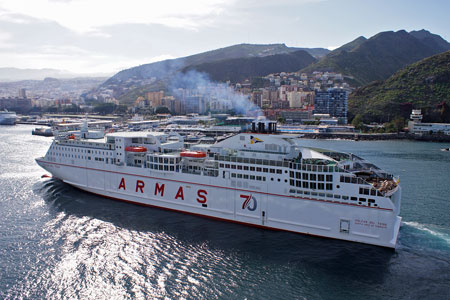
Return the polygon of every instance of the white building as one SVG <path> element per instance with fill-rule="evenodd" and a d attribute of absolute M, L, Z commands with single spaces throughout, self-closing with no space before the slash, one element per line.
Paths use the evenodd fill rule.
<path fill-rule="evenodd" d="M 420 110 L 412 110 L 410 117 L 411 120 L 408 123 L 408 128 L 410 133 L 421 135 L 422 134 L 433 134 L 440 133 L 450 135 L 450 124 L 446 123 L 421 123 L 423 117 Z"/>
<path fill-rule="evenodd" d="M 289 107 L 292 108 L 299 108 L 303 107 L 305 101 L 308 93 L 299 91 L 293 91 L 287 93 L 287 101 L 289 101 Z"/>
<path fill-rule="evenodd" d="M 419 123 L 411 121 L 410 121 L 408 126 L 410 133 L 419 134 L 433 134 L 440 133 L 448 135 L 450 135 L 450 124 L 446 123 Z"/>

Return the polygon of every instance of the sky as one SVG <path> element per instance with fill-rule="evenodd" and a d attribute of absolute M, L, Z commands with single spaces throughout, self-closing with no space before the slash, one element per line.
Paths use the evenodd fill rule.
<path fill-rule="evenodd" d="M 0 67 L 35 68 L 53 68 L 79 73 L 114 73 L 130 67 L 166 59 L 181 57 L 242 43 L 262 44 L 283 43 L 292 47 L 318 47 L 334 49 L 360 36 L 370 37 L 381 31 L 414 30 L 426 29 L 450 41 L 450 0 L 275 0 L 271 1 L 259 0 L 120 0 L 0 0 Z"/>

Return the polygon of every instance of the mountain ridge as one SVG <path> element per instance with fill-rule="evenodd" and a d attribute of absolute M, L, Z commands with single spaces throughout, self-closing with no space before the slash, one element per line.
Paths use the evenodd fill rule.
<path fill-rule="evenodd" d="M 385 122 L 389 121 L 395 117 L 401 117 L 408 119 L 412 109 L 422 109 L 424 116 L 424 121 L 445 122 L 450 122 L 450 112 L 446 112 L 447 116 L 441 116 L 439 110 L 438 106 L 443 104 L 450 105 L 450 50 L 424 59 L 408 66 L 398 71 L 394 75 L 383 81 L 376 81 L 364 87 L 355 90 L 349 97 L 349 114 L 353 116 L 360 114 L 366 122 Z"/>
<path fill-rule="evenodd" d="M 320 55 L 330 50 L 322 48 L 302 48 L 288 47 L 284 44 L 237 44 L 184 57 L 146 64 L 123 70 L 114 75 L 100 86 L 106 88 L 109 86 L 119 85 L 128 80 L 132 79 L 136 81 L 143 80 L 147 80 L 153 77 L 160 79 L 169 77 L 185 68 L 200 64 L 210 63 L 226 59 L 232 59 L 258 57 L 263 57 L 278 54 L 286 54 L 300 50 L 309 51 L 315 55 Z"/>
<path fill-rule="evenodd" d="M 392 31 L 381 32 L 365 40 L 360 37 L 349 43 L 344 45 L 328 54 L 317 62 L 301 70 L 302 72 L 323 71 L 330 71 L 339 72 L 354 78 L 353 85 L 361 86 L 369 83 L 375 80 L 384 80 L 401 68 L 422 59 L 442 52 L 450 49 L 450 44 L 440 37 L 425 30 L 415 31 L 409 33 L 404 30 L 400 30 L 396 32 Z"/>
<path fill-rule="evenodd" d="M 282 54 L 278 54 L 261 57 L 250 57 L 244 58 L 224 59 L 219 61 L 190 66 L 181 70 L 184 72 L 194 70 L 208 74 L 212 80 L 225 82 L 226 81 L 230 81 L 234 83 L 240 82 L 248 78 L 265 76 L 272 73 L 285 72 L 293 72 L 316 61 L 316 59 L 304 50 L 298 50 L 298 51 Z"/>

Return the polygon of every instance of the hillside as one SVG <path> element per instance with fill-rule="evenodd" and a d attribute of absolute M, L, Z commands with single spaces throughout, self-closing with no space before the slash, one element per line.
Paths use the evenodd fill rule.
<path fill-rule="evenodd" d="M 284 44 L 269 44 L 265 45 L 245 44 L 241 44 L 231 46 L 185 57 L 146 64 L 120 71 L 102 84 L 97 91 L 106 90 L 114 90 L 114 97 L 119 97 L 133 89 L 140 88 L 153 83 L 149 81 L 165 79 L 172 77 L 175 74 L 185 68 L 211 63 L 222 60 L 236 59 L 241 58 L 254 58 L 270 56 L 278 54 L 288 54 L 300 50 L 304 50 L 314 56 L 321 57 L 330 51 L 322 48 L 296 48 L 288 47 Z"/>
<path fill-rule="evenodd" d="M 386 80 L 374 82 L 362 88 L 355 90 L 349 97 L 349 114 L 353 116 L 357 114 L 361 114 L 366 122 L 385 122 L 391 120 L 397 116 L 408 118 L 412 108 L 418 109 L 422 109 L 425 121 L 444 122 L 442 121 L 450 122 L 449 117 L 449 112 L 442 111 L 442 104 L 440 109 L 438 105 L 444 102 L 450 106 L 450 51 L 447 52 L 430 57 L 413 64 L 402 69 Z"/>
<path fill-rule="evenodd" d="M 423 43 L 431 46 L 438 51 L 443 52 L 450 50 L 449 43 L 440 36 L 435 34 L 433 34 L 423 29 L 422 30 L 409 32 L 409 34 L 420 40 Z"/>
<path fill-rule="evenodd" d="M 401 30 L 396 32 L 382 32 L 368 39 L 361 37 L 333 51 L 320 60 L 316 63 L 301 70 L 302 72 L 325 71 L 333 71 L 342 73 L 353 78 L 352 84 L 361 86 L 369 83 L 375 80 L 382 80 L 386 79 L 398 70 L 407 65 L 422 59 L 445 51 L 450 50 L 450 44 L 439 36 L 432 34 L 425 30 L 408 32 Z"/>
<path fill-rule="evenodd" d="M 362 44 L 367 41 L 367 37 L 366 39 L 364 36 L 360 36 L 354 40 L 346 44 L 345 44 L 338 48 L 332 51 L 329 55 L 331 56 L 335 56 L 342 52 L 343 51 L 351 51 L 356 48 Z"/>
<path fill-rule="evenodd" d="M 106 81 L 104 85 L 125 81 L 131 78 L 144 80 L 152 77 L 161 78 L 168 76 L 173 73 L 187 67 L 200 64 L 213 62 L 218 60 L 239 58 L 252 57 L 262 57 L 270 55 L 287 53 L 295 51 L 297 50 L 294 48 L 290 48 L 283 44 L 256 45 L 248 44 L 240 44 L 205 52 L 185 57 L 142 65 L 121 71 Z"/>
<path fill-rule="evenodd" d="M 271 73 L 284 72 L 294 72 L 302 68 L 315 62 L 317 60 L 304 50 L 299 50 L 299 51 L 283 54 L 279 54 L 261 57 L 226 59 L 218 61 L 191 66 L 183 69 L 184 72 L 191 70 L 195 70 L 199 72 L 203 72 L 208 74 L 212 80 L 223 82 L 229 80 L 234 83 L 243 81 L 247 78 L 258 76 L 264 76 Z"/>
<path fill-rule="evenodd" d="M 305 51 L 315 58 L 318 59 L 323 57 L 331 52 L 330 50 L 323 48 L 294 48 L 297 50 L 303 50 Z"/>

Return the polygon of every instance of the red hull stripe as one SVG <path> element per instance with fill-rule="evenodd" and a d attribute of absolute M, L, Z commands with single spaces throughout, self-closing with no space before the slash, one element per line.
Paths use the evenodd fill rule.
<path fill-rule="evenodd" d="M 204 184 L 193 182 L 183 181 L 156 177 L 141 175 L 132 174 L 114 171 L 98 169 L 78 166 L 69 165 L 65 164 L 50 162 L 40 160 L 36 160 L 43 163 L 64 166 L 83 169 L 91 170 L 124 175 L 145 178 L 175 182 L 185 184 L 191 184 L 210 187 L 217 188 L 246 192 L 253 193 L 268 195 L 273 196 L 312 201 L 323 202 L 350 206 L 354 206 L 362 208 L 384 210 L 389 211 L 393 211 L 392 209 L 377 207 L 362 206 L 355 204 L 336 201 L 326 200 L 311 198 L 307 198 L 292 196 L 277 194 L 263 192 L 251 190 L 247 190 L 227 187 Z"/>

